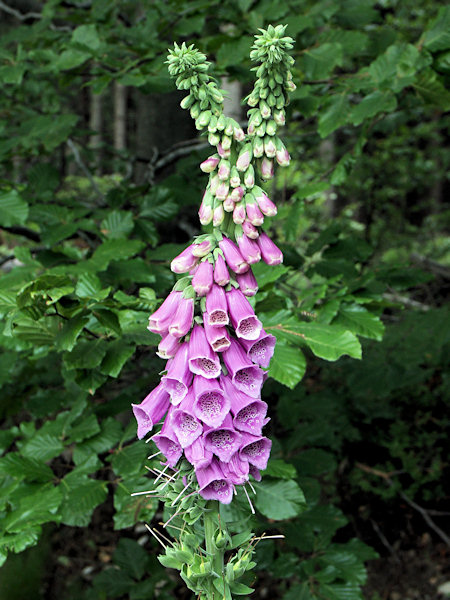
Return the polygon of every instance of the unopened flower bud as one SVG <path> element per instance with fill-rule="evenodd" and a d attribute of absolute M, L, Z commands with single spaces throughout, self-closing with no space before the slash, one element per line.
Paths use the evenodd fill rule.
<path fill-rule="evenodd" d="M 262 231 L 257 241 L 260 249 L 262 258 L 266 264 L 271 265 L 275 265 L 279 264 L 283 262 L 283 255 L 281 251 L 269 237 Z"/>
<path fill-rule="evenodd" d="M 223 134 L 221 141 L 222 147 L 224 150 L 228 150 L 231 148 L 232 138 L 228 136 L 224 135 Z"/>
<path fill-rule="evenodd" d="M 216 131 L 217 127 L 217 117 L 214 115 L 212 115 L 209 121 L 208 126 L 208 130 L 210 133 L 214 133 Z"/>
<path fill-rule="evenodd" d="M 270 158 L 272 158 L 276 156 L 276 147 L 274 142 L 272 138 L 270 137 L 265 137 L 264 140 L 264 151 L 266 156 Z"/>
<path fill-rule="evenodd" d="M 264 180 L 265 179 L 269 179 L 273 177 L 274 173 L 274 167 L 273 162 L 270 158 L 264 157 L 261 162 L 260 169 L 261 167 L 261 174 Z"/>
<path fill-rule="evenodd" d="M 231 153 L 230 149 L 226 149 L 226 150 L 223 148 L 221 143 L 219 142 L 217 145 L 217 149 L 218 153 L 221 158 L 229 158 L 229 157 Z"/>
<path fill-rule="evenodd" d="M 212 208 L 213 198 L 211 193 L 208 189 L 204 194 L 198 213 L 201 225 L 205 225 L 209 224 L 212 220 L 213 212 Z"/>
<path fill-rule="evenodd" d="M 213 213 L 213 227 L 217 227 L 222 224 L 222 223 L 224 219 L 224 212 L 223 205 L 222 203 L 218 203 L 215 207 Z"/>
<path fill-rule="evenodd" d="M 290 162 L 290 156 L 282 141 L 277 137 L 275 141 L 276 149 L 276 159 L 278 164 L 283 167 L 288 166 Z"/>
<path fill-rule="evenodd" d="M 241 201 L 236 204 L 233 211 L 233 219 L 234 223 L 239 224 L 241 224 L 245 221 L 246 217 L 245 204 Z"/>
<path fill-rule="evenodd" d="M 271 110 L 268 104 L 263 100 L 261 100 L 259 104 L 260 111 L 263 118 L 266 119 L 270 118 L 271 114 Z"/>
<path fill-rule="evenodd" d="M 208 158 L 200 164 L 200 169 L 205 173 L 210 173 L 215 170 L 220 160 L 218 155 L 214 154 Z"/>
<path fill-rule="evenodd" d="M 230 183 L 231 187 L 235 188 L 239 186 L 241 182 L 240 179 L 239 173 L 235 165 L 231 168 L 230 175 Z"/>
<path fill-rule="evenodd" d="M 256 227 L 247 219 L 246 219 L 242 225 L 243 232 L 244 232 L 247 237 L 253 240 L 255 240 L 259 237 L 259 233 Z"/>
<path fill-rule="evenodd" d="M 226 263 L 222 255 L 218 254 L 215 260 L 214 271 L 214 279 L 215 283 L 223 287 L 229 284 L 230 278 Z"/>
<path fill-rule="evenodd" d="M 221 113 L 217 121 L 217 122 L 216 126 L 217 130 L 222 131 L 224 130 L 227 124 L 227 120 L 226 116 L 222 113 Z"/>
<path fill-rule="evenodd" d="M 237 186 L 239 187 L 234 188 L 231 193 L 230 195 L 234 202 L 238 202 L 242 200 L 243 197 L 245 192 L 243 187 L 241 186 Z"/>
<path fill-rule="evenodd" d="M 202 111 L 196 120 L 195 123 L 196 128 L 199 130 L 207 126 L 212 116 L 211 112 L 212 111 L 208 110 L 206 111 Z"/>
<path fill-rule="evenodd" d="M 255 183 L 254 170 L 253 166 L 250 164 L 244 176 L 244 183 L 247 188 L 251 188 L 253 187 Z"/>
<path fill-rule="evenodd" d="M 282 109 L 278 110 L 275 110 L 274 113 L 273 117 L 276 124 L 280 126 L 284 126 L 285 124 L 285 111 Z"/>
<path fill-rule="evenodd" d="M 184 98 L 183 99 L 180 103 L 181 108 L 183 109 L 187 109 L 191 107 L 194 103 L 195 101 L 195 97 L 192 95 L 190 94 Z"/>
<path fill-rule="evenodd" d="M 200 114 L 201 111 L 199 102 L 197 102 L 191 107 L 190 111 L 190 115 L 194 120 L 197 119 Z"/>
<path fill-rule="evenodd" d="M 239 142 L 243 141 L 245 138 L 245 134 L 243 130 L 240 126 L 235 126 L 233 129 L 233 136 L 236 141 Z"/>
<path fill-rule="evenodd" d="M 264 137 L 266 130 L 266 121 L 263 121 L 256 129 L 255 131 L 256 135 L 260 137 Z"/>
<path fill-rule="evenodd" d="M 229 189 L 229 186 L 228 181 L 221 181 L 217 187 L 215 194 L 216 198 L 223 201 L 227 197 Z"/>
<path fill-rule="evenodd" d="M 207 255 L 211 250 L 213 246 L 211 239 L 212 238 L 208 238 L 198 243 L 194 243 L 192 251 L 193 255 L 201 258 Z"/>
<path fill-rule="evenodd" d="M 277 209 L 276 205 L 272 202 L 260 187 L 255 186 L 252 191 L 258 205 L 262 213 L 266 216 L 275 216 L 277 213 Z"/>
<path fill-rule="evenodd" d="M 263 139 L 259 137 L 255 137 L 253 140 L 253 156 L 257 158 L 262 157 L 264 153 L 264 144 Z"/>
<path fill-rule="evenodd" d="M 230 172 L 230 164 L 228 160 L 226 159 L 222 159 L 219 164 L 218 172 L 218 176 L 221 181 L 227 180 L 229 178 Z"/>
<path fill-rule="evenodd" d="M 235 203 L 230 194 L 224 201 L 223 204 L 223 208 L 225 212 L 233 212 L 235 204 Z"/>
<path fill-rule="evenodd" d="M 251 162 L 252 154 L 252 145 L 248 143 L 244 145 L 239 154 L 238 158 L 236 162 L 236 166 L 237 170 L 242 172 L 246 171 Z"/>
<path fill-rule="evenodd" d="M 212 146 L 216 146 L 219 144 L 220 140 L 221 139 L 219 134 L 217 133 L 209 133 L 208 136 L 208 141 Z"/>
<path fill-rule="evenodd" d="M 275 134 L 277 130 L 277 126 L 275 121 L 271 119 L 271 120 L 267 122 L 266 129 L 266 134 L 270 136 L 276 135 Z"/>
<path fill-rule="evenodd" d="M 226 117 L 226 125 L 224 129 L 224 134 L 230 137 L 233 135 L 234 127 L 237 124 L 235 120 L 229 117 Z"/>
<path fill-rule="evenodd" d="M 255 227 L 262 225 L 264 221 L 264 217 L 258 206 L 258 205 L 252 193 L 247 193 L 244 199 L 245 201 L 246 212 L 248 219 Z"/>
<path fill-rule="evenodd" d="M 250 297 L 254 296 L 258 292 L 258 287 L 256 279 L 253 274 L 250 268 L 246 273 L 240 274 L 236 274 L 236 280 L 239 285 L 240 289 L 245 296 Z"/>

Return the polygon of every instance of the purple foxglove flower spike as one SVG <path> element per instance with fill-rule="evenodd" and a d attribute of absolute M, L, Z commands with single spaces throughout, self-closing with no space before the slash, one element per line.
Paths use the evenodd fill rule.
<path fill-rule="evenodd" d="M 242 459 L 246 459 L 250 463 L 262 471 L 267 468 L 267 464 L 270 454 L 272 443 L 268 438 L 262 436 L 258 437 L 247 433 L 242 433 L 242 440 L 239 454 Z"/>
<path fill-rule="evenodd" d="M 264 180 L 265 179 L 271 179 L 274 175 L 274 165 L 272 160 L 266 157 L 265 156 L 262 160 L 261 165 L 261 174 Z"/>
<path fill-rule="evenodd" d="M 276 342 L 276 338 L 272 335 L 267 333 L 262 329 L 257 340 L 249 340 L 241 339 L 241 345 L 247 350 L 247 356 L 255 363 L 263 367 L 269 367 L 270 361 L 273 355 Z"/>
<path fill-rule="evenodd" d="M 197 438 L 192 444 L 184 449 L 184 452 L 187 460 L 197 469 L 208 467 L 211 462 L 213 458 L 213 453 L 204 447 L 204 443 L 202 438 Z"/>
<path fill-rule="evenodd" d="M 169 333 L 167 333 L 160 342 L 158 346 L 158 350 L 156 353 L 159 357 L 166 360 L 174 357 L 179 349 L 180 343 L 180 339 L 173 336 Z"/>
<path fill-rule="evenodd" d="M 221 371 L 220 360 L 218 356 L 212 350 L 208 342 L 203 328 L 199 325 L 195 325 L 192 331 L 189 343 L 188 362 L 189 368 L 193 374 L 201 375 L 206 378 L 210 379 L 218 377 Z"/>
<path fill-rule="evenodd" d="M 198 258 L 193 255 L 194 244 L 191 244 L 176 257 L 172 260 L 171 265 L 171 270 L 175 273 L 179 274 L 188 272 L 198 262 Z"/>
<path fill-rule="evenodd" d="M 257 242 L 260 248 L 262 258 L 266 264 L 271 265 L 275 265 L 279 264 L 283 262 L 283 255 L 281 251 L 269 237 L 263 232 L 261 232 Z"/>
<path fill-rule="evenodd" d="M 217 258 L 215 260 L 214 275 L 214 282 L 220 286 L 225 286 L 229 284 L 230 278 L 226 263 L 222 255 L 218 254 Z"/>
<path fill-rule="evenodd" d="M 256 240 L 259 236 L 259 232 L 257 228 L 247 219 L 242 223 L 242 228 L 244 232 L 245 235 L 249 238 L 253 240 Z"/>
<path fill-rule="evenodd" d="M 263 380 L 263 371 L 249 360 L 244 350 L 237 340 L 231 339 L 231 345 L 229 349 L 223 352 L 223 356 L 224 362 L 231 377 L 234 386 L 239 390 L 254 398 L 259 398 Z"/>
<path fill-rule="evenodd" d="M 180 338 L 187 334 L 191 328 L 194 312 L 194 299 L 182 296 L 179 302 L 178 306 L 169 328 L 169 333 L 175 337 Z"/>
<path fill-rule="evenodd" d="M 221 462 L 229 462 L 234 453 L 241 447 L 241 434 L 233 428 L 231 415 L 227 415 L 222 424 L 217 428 L 211 429 L 205 426 L 203 438 L 204 439 L 205 447 L 214 453 L 219 458 Z"/>
<path fill-rule="evenodd" d="M 254 195 L 257 203 L 262 213 L 266 216 L 275 216 L 277 213 L 277 208 L 275 204 L 271 201 L 261 188 L 256 188 L 255 186 L 254 190 Z"/>
<path fill-rule="evenodd" d="M 248 235 L 236 233 L 236 236 L 239 249 L 245 261 L 249 264 L 255 264 L 261 260 L 261 255 L 260 250 L 258 244 L 253 240 L 246 236 Z"/>
<path fill-rule="evenodd" d="M 169 414 L 166 418 L 160 433 L 153 436 L 153 441 L 157 447 L 167 459 L 167 463 L 170 467 L 174 467 L 182 456 L 183 451 L 179 443 L 170 423 L 171 419 L 171 414 L 170 416 L 171 409 L 169 409 Z"/>
<path fill-rule="evenodd" d="M 233 384 L 229 377 L 222 376 L 220 379 L 221 385 L 231 402 L 231 410 L 234 416 L 233 423 L 234 427 L 238 430 L 260 436 L 262 428 L 266 423 L 266 416 L 268 407 L 266 403 L 259 399 L 252 398 L 238 389 Z"/>
<path fill-rule="evenodd" d="M 171 424 L 178 440 L 183 449 L 192 444 L 203 432 L 203 427 L 200 421 L 196 418 L 193 407 L 195 398 L 192 387 L 178 407 L 171 412 Z"/>
<path fill-rule="evenodd" d="M 182 298 L 182 293 L 177 291 L 172 291 L 167 297 L 162 304 L 149 318 L 149 322 L 148 329 L 152 332 L 161 334 L 167 331 L 172 320 L 176 312 L 179 303 Z"/>
<path fill-rule="evenodd" d="M 236 203 L 233 212 L 233 219 L 234 223 L 238 224 L 242 224 L 245 221 L 246 217 L 245 204 L 241 201 Z"/>
<path fill-rule="evenodd" d="M 207 321 L 206 317 L 206 313 L 204 313 L 204 328 L 207 340 L 210 345 L 213 352 L 222 352 L 230 347 L 230 340 L 229 335 L 225 327 L 210 326 Z"/>
<path fill-rule="evenodd" d="M 209 293 L 213 285 L 213 266 L 208 260 L 204 260 L 206 261 L 201 262 L 192 280 L 192 285 L 194 289 L 198 296 L 204 296 Z"/>
<path fill-rule="evenodd" d="M 198 213 L 200 222 L 203 225 L 207 225 L 212 221 L 213 215 L 213 198 L 211 193 L 208 189 L 204 194 Z"/>
<path fill-rule="evenodd" d="M 230 194 L 224 201 L 223 204 L 223 208 L 225 212 L 233 212 L 235 205 L 235 203 Z"/>
<path fill-rule="evenodd" d="M 220 158 L 216 155 L 212 155 L 200 164 L 200 169 L 205 173 L 210 173 L 215 170 L 215 169 L 219 163 Z"/>
<path fill-rule="evenodd" d="M 218 461 L 212 460 L 209 466 L 201 469 L 196 469 L 196 475 L 198 483 L 200 487 L 200 496 L 207 500 L 218 500 L 224 504 L 229 504 L 233 497 L 233 485 L 224 476 Z"/>
<path fill-rule="evenodd" d="M 233 288 L 225 294 L 226 295 L 228 306 L 228 310 L 232 324 L 238 337 L 248 340 L 255 340 L 259 337 L 262 327 L 261 321 L 256 316 L 252 307 L 246 298 L 240 290 Z"/>
<path fill-rule="evenodd" d="M 226 479 L 235 485 L 241 485 L 247 482 L 249 477 L 249 464 L 247 460 L 242 460 L 239 455 L 239 453 L 235 453 L 228 463 L 222 463 L 221 468 Z"/>
<path fill-rule="evenodd" d="M 242 273 L 246 272 L 249 268 L 248 264 L 243 258 L 235 244 L 227 237 L 223 237 L 223 239 L 219 242 L 219 246 L 223 253 L 227 264 L 235 273 Z"/>
<path fill-rule="evenodd" d="M 258 226 L 262 225 L 264 221 L 264 217 L 258 206 L 257 202 L 255 200 L 253 194 L 246 194 L 245 198 L 246 212 L 248 219 L 254 226 Z"/>
<path fill-rule="evenodd" d="M 133 412 L 137 422 L 137 435 L 140 440 L 164 417 L 170 406 L 170 396 L 164 388 L 161 382 L 154 390 L 152 390 L 140 404 L 132 404 Z"/>
<path fill-rule="evenodd" d="M 239 285 L 240 289 L 245 296 L 250 297 L 254 296 L 258 290 L 258 285 L 256 279 L 253 274 L 250 268 L 246 273 L 236 275 L 236 280 Z"/>
<path fill-rule="evenodd" d="M 230 398 L 224 392 L 217 379 L 212 380 L 199 376 L 194 376 L 193 391 L 195 399 L 194 408 L 195 415 L 203 422 L 210 427 L 216 428 L 220 426 L 223 422 L 230 409 Z"/>
<path fill-rule="evenodd" d="M 206 239 L 198 243 L 195 243 L 192 251 L 193 255 L 199 258 L 201 258 L 207 255 L 212 249 L 213 245 L 211 241 L 211 239 Z"/>
<path fill-rule="evenodd" d="M 210 326 L 222 327 L 229 324 L 228 307 L 225 291 L 218 285 L 213 285 L 211 290 L 206 297 L 206 320 Z M 204 319 L 205 321 L 205 314 Z"/>
<path fill-rule="evenodd" d="M 184 342 L 180 347 L 175 357 L 169 361 L 168 366 L 167 374 L 162 377 L 161 382 L 164 388 L 170 395 L 172 404 L 177 405 L 183 400 L 187 393 L 190 384 L 192 380 L 192 374 L 189 369 L 188 360 L 188 354 L 189 346 L 187 342 Z"/>

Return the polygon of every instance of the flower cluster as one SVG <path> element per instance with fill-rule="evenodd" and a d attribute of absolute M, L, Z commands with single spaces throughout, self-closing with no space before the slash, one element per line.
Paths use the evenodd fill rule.
<path fill-rule="evenodd" d="M 150 316 L 148 329 L 161 336 L 157 354 L 168 362 L 159 384 L 140 404 L 132 406 L 138 425 L 138 437 L 142 438 L 165 417 L 161 430 L 152 438 L 170 467 L 176 467 L 182 456 L 193 466 L 201 497 L 230 503 L 235 485 L 245 484 L 251 474 L 257 481 L 269 458 L 271 441 L 261 433 L 267 421 L 267 404 L 261 400 L 261 390 L 275 346 L 275 338 L 266 332 L 247 298 L 256 295 L 258 286 L 250 266 L 262 260 L 270 266 L 283 262 L 282 252 L 261 229 L 265 218 L 277 214 L 276 206 L 257 183 L 258 176 L 265 180 L 273 176 L 274 160 L 281 166 L 289 164 L 289 154 L 276 134 L 278 126 L 284 123 L 288 92 L 294 88 L 289 68 L 292 60 L 287 53 L 293 40 L 284 36 L 284 26 L 270 27 L 256 38 L 251 57 L 258 62 L 256 86 L 247 99 L 250 108 L 247 135 L 237 122 L 222 113 L 223 95 L 207 72 L 206 57 L 192 46 L 175 46 L 168 57 L 169 69 L 179 89 L 189 89 L 189 95 L 180 103 L 183 108 L 189 109 L 198 129 L 207 129 L 209 142 L 217 151 L 200 165 L 202 171 L 210 175 L 199 211 L 200 222 L 204 225 L 213 224 L 213 233 L 199 236 L 171 262 L 173 273 L 183 274 L 159 309 Z"/>

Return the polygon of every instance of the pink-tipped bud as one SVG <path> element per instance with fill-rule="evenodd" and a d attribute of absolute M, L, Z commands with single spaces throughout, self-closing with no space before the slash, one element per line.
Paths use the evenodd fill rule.
<path fill-rule="evenodd" d="M 240 252 L 243 257 L 247 263 L 252 264 L 258 263 L 261 259 L 261 253 L 258 244 L 253 240 L 252 240 L 242 233 L 241 234 L 237 233 L 237 241 Z"/>
<path fill-rule="evenodd" d="M 266 126 L 266 134 L 270 136 L 274 136 L 275 135 L 277 130 L 277 126 L 274 120 L 269 120 Z"/>
<path fill-rule="evenodd" d="M 275 110 L 274 113 L 273 117 L 276 124 L 280 126 L 284 126 L 285 124 L 285 111 L 282 109 L 278 110 Z"/>
<path fill-rule="evenodd" d="M 243 141 L 245 138 L 245 134 L 243 130 L 240 126 L 238 126 L 233 128 L 233 136 L 236 141 L 239 142 Z"/>
<path fill-rule="evenodd" d="M 258 206 L 253 194 L 246 194 L 245 198 L 246 212 L 248 219 L 255 227 L 262 225 L 264 221 L 264 217 Z"/>
<path fill-rule="evenodd" d="M 259 236 L 259 232 L 257 228 L 247 219 L 246 219 L 242 225 L 242 228 L 245 235 L 249 238 L 253 240 L 256 240 Z"/>
<path fill-rule="evenodd" d="M 219 246 L 223 253 L 227 264 L 235 273 L 243 273 L 248 270 L 249 266 L 247 262 L 245 261 L 236 245 L 228 238 L 224 236 L 222 240 L 219 242 Z"/>
<path fill-rule="evenodd" d="M 245 172 L 248 168 L 250 164 L 252 156 L 252 144 L 245 144 L 239 154 L 238 158 L 236 162 L 236 167 L 238 171 Z"/>
<path fill-rule="evenodd" d="M 212 155 L 200 164 L 200 169 L 205 173 L 210 173 L 215 170 L 220 160 L 218 155 Z"/>
<path fill-rule="evenodd" d="M 274 175 L 274 165 L 272 160 L 266 157 L 265 156 L 262 160 L 261 165 L 261 174 L 264 180 L 265 179 L 271 179 Z"/>
<path fill-rule="evenodd" d="M 217 227 L 223 223 L 224 217 L 224 210 L 223 205 L 222 203 L 218 203 L 215 207 L 213 213 L 213 227 Z"/>
<path fill-rule="evenodd" d="M 192 281 L 192 285 L 194 289 L 198 296 L 206 296 L 210 292 L 213 285 L 213 268 L 212 264 L 208 261 L 203 261 L 198 267 L 193 277 Z"/>
<path fill-rule="evenodd" d="M 237 186 L 239 187 L 234 188 L 231 193 L 231 198 L 232 198 L 234 202 L 240 202 L 242 199 L 244 195 L 245 191 L 243 187 L 241 186 Z"/>
<path fill-rule="evenodd" d="M 231 149 L 232 139 L 232 138 L 226 135 L 223 135 L 221 140 L 222 148 L 226 151 Z"/>
<path fill-rule="evenodd" d="M 276 147 L 272 137 L 265 137 L 264 140 L 264 151 L 266 156 L 270 158 L 272 158 L 276 156 Z"/>
<path fill-rule="evenodd" d="M 224 201 L 223 204 L 223 208 L 225 212 L 233 212 L 235 204 L 235 203 L 230 194 Z"/>
<path fill-rule="evenodd" d="M 276 140 L 276 159 L 278 164 L 283 167 L 288 166 L 290 162 L 290 156 L 287 150 L 282 142 L 278 137 Z"/>
<path fill-rule="evenodd" d="M 245 221 L 246 217 L 245 206 L 243 202 L 241 201 L 236 204 L 233 211 L 233 219 L 234 223 L 238 224 L 242 224 Z"/>
<path fill-rule="evenodd" d="M 271 115 L 271 110 L 268 104 L 263 100 L 261 100 L 259 104 L 261 115 L 264 119 L 268 119 Z"/>
<path fill-rule="evenodd" d="M 213 199 L 211 194 L 208 189 L 204 194 L 198 213 L 201 225 L 208 225 L 212 221 L 213 213 L 212 205 Z"/>
<path fill-rule="evenodd" d="M 261 137 L 255 137 L 253 141 L 253 156 L 257 158 L 262 157 L 264 154 L 264 143 Z"/>
<path fill-rule="evenodd" d="M 215 193 L 216 198 L 223 201 L 227 197 L 229 189 L 229 186 L 228 181 L 221 181 L 216 190 Z"/>
<path fill-rule="evenodd" d="M 228 179 L 230 174 L 230 164 L 228 160 L 226 159 L 222 159 L 219 164 L 218 172 L 219 180 L 224 181 Z"/>
<path fill-rule="evenodd" d="M 275 216 L 277 213 L 277 208 L 275 204 L 271 201 L 261 188 L 255 186 L 255 187 L 252 191 L 261 212 L 266 216 Z"/>
<path fill-rule="evenodd" d="M 231 187 L 236 188 L 241 184 L 239 173 L 235 166 L 234 165 L 231 169 L 230 174 L 230 183 Z"/>
<path fill-rule="evenodd" d="M 187 272 L 195 266 L 199 259 L 193 255 L 193 248 L 194 244 L 192 244 L 189 246 L 176 257 L 172 260 L 171 264 L 171 268 L 172 272 L 179 274 Z"/>
<path fill-rule="evenodd" d="M 281 251 L 269 237 L 262 231 L 257 241 L 261 252 L 262 259 L 269 265 L 275 265 L 283 263 L 283 255 Z"/>
<path fill-rule="evenodd" d="M 258 290 L 258 285 L 255 276 L 250 268 L 246 273 L 236 275 L 236 280 L 239 285 L 240 289 L 245 296 L 250 297 L 254 296 Z"/>
<path fill-rule="evenodd" d="M 214 279 L 215 283 L 221 286 L 226 286 L 230 281 L 230 276 L 227 268 L 226 263 L 222 255 L 218 254 L 217 258 L 215 259 L 214 274 Z"/>
<path fill-rule="evenodd" d="M 212 243 L 210 239 L 206 239 L 198 243 L 194 243 L 193 245 L 192 254 L 196 257 L 197 257 L 201 258 L 205 256 L 211 251 L 212 247 Z"/>
<path fill-rule="evenodd" d="M 251 188 L 253 187 L 255 183 L 254 170 L 252 165 L 249 165 L 249 166 L 244 176 L 244 183 L 247 188 Z"/>
<path fill-rule="evenodd" d="M 214 196 L 216 193 L 217 189 L 221 182 L 217 174 L 213 176 L 210 175 L 209 185 L 211 194 Z"/>
<path fill-rule="evenodd" d="M 225 159 L 229 158 L 231 153 L 230 149 L 224 149 L 221 143 L 219 142 L 217 145 L 217 150 L 220 157 Z"/>

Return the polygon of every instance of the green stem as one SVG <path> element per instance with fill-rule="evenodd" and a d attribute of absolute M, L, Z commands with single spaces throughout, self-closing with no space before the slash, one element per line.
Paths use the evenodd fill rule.
<path fill-rule="evenodd" d="M 205 535 L 206 551 L 212 558 L 212 568 L 217 574 L 221 575 L 223 571 L 223 551 L 215 546 L 214 539 L 214 534 L 218 526 L 217 516 L 219 512 L 219 502 L 216 500 L 210 500 L 207 505 L 207 509 L 204 515 L 204 525 Z"/>

